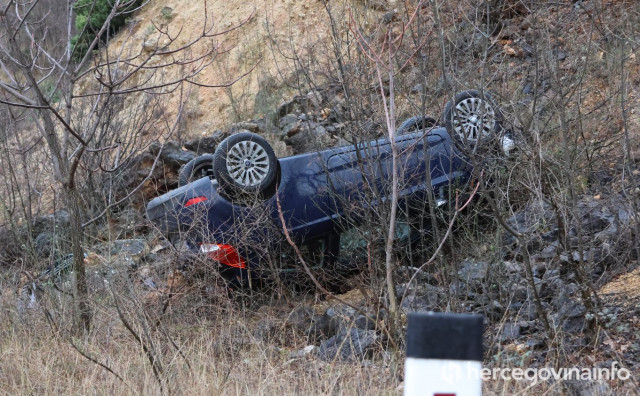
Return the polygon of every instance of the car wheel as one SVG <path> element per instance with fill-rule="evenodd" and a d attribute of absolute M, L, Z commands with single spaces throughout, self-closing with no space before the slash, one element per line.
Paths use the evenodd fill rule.
<path fill-rule="evenodd" d="M 179 186 L 183 186 L 194 181 L 204 177 L 208 177 L 211 179 L 215 178 L 214 171 L 214 156 L 211 154 L 206 154 L 194 158 L 182 167 L 179 172 L 179 181 L 178 179 Z"/>
<path fill-rule="evenodd" d="M 499 108 L 495 104 L 490 95 L 486 92 L 482 93 L 475 90 L 469 90 L 458 93 L 452 101 L 447 102 L 443 115 L 443 123 L 451 136 L 464 145 L 474 145 L 479 142 L 487 140 L 499 133 L 501 129 L 502 115 Z"/>
<path fill-rule="evenodd" d="M 399 135 L 407 133 L 414 132 L 431 128 L 438 124 L 434 118 L 426 116 L 416 116 L 408 119 L 403 122 L 397 130 L 397 134 Z"/>
<path fill-rule="evenodd" d="M 269 192 L 276 181 L 278 170 L 278 162 L 273 150 L 267 141 L 260 136 L 250 132 L 240 132 L 229 137 L 222 141 L 214 153 L 214 170 L 216 178 L 227 192 L 232 195 L 248 193 L 259 194 L 265 194 Z"/>

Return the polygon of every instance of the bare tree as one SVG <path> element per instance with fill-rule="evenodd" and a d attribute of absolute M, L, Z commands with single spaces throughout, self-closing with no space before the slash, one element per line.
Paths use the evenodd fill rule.
<path fill-rule="evenodd" d="M 108 16 L 79 62 L 74 61 L 77 50 L 72 40 L 75 1 L 66 1 L 64 17 L 54 19 L 48 14 L 37 16 L 32 11 L 41 0 L 9 1 L 0 8 L 0 65 L 2 69 L 0 103 L 22 111 L 33 120 L 34 130 L 45 140 L 50 163 L 50 168 L 70 217 L 70 237 L 73 255 L 74 305 L 74 326 L 78 331 L 89 330 L 91 319 L 84 265 L 83 228 L 105 214 L 109 208 L 126 200 L 139 186 L 123 197 L 110 197 L 96 217 L 84 212 L 80 187 L 84 174 L 115 172 L 123 166 L 151 140 L 163 141 L 177 130 L 190 86 L 217 87 L 231 85 L 233 81 L 212 85 L 198 82 L 198 74 L 212 62 L 222 47 L 217 38 L 236 27 L 219 32 L 215 28 L 205 2 L 201 29 L 197 35 L 188 38 L 182 30 L 174 31 L 165 25 L 154 23 L 153 30 L 145 44 L 136 46 L 133 40 L 134 21 L 120 33 L 122 40 L 116 46 L 109 37 L 111 21 L 115 18 L 134 13 L 147 3 L 133 0 L 115 0 Z M 60 56 L 43 45 L 48 31 L 46 27 L 53 24 L 66 26 L 65 51 Z M 164 108 L 169 103 L 178 111 L 171 114 Z M 25 128 L 17 132 L 26 135 L 32 132 Z M 141 138 L 153 130 L 152 139 Z"/>

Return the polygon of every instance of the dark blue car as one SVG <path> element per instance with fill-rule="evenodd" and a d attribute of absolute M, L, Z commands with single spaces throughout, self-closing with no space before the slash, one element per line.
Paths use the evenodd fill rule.
<path fill-rule="evenodd" d="M 151 201 L 147 207 L 147 217 L 173 241 L 181 240 L 189 250 L 200 253 L 219 263 L 220 271 L 227 279 L 242 280 L 259 278 L 277 262 L 278 271 L 296 271 L 295 264 L 281 264 L 288 245 L 284 237 L 279 207 L 292 239 L 309 255 L 311 263 L 330 269 L 338 263 L 341 233 L 379 209 L 389 199 L 392 161 L 390 140 L 382 139 L 277 159 L 269 144 L 262 137 L 249 132 L 239 132 L 225 139 L 213 155 L 207 154 L 193 160 L 182 169 L 180 179 L 182 186 Z M 400 166 L 399 205 L 403 208 L 424 208 L 429 202 L 428 194 L 433 194 L 432 202 L 439 206 L 447 202 L 446 190 L 452 183 L 465 184 L 470 179 L 472 169 L 463 153 L 468 149 L 501 133 L 501 115 L 489 96 L 475 91 L 464 91 L 445 107 L 442 126 L 430 117 L 415 117 L 406 121 L 398 128 L 396 140 Z M 509 150 L 512 140 L 503 137 L 501 141 L 505 149 Z"/>

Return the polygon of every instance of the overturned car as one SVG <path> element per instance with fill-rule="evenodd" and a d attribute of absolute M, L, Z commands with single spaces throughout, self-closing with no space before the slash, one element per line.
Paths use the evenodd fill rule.
<path fill-rule="evenodd" d="M 227 279 L 242 283 L 264 277 L 267 272 L 274 270 L 282 273 L 301 271 L 288 246 L 283 229 L 285 225 L 291 238 L 308 258 L 308 262 L 329 272 L 347 270 L 350 265 L 339 260 L 341 249 L 352 249 L 340 241 L 344 232 L 384 206 L 390 199 L 393 156 L 390 141 L 384 138 L 316 152 L 312 152 L 278 159 L 270 145 L 261 136 L 248 132 L 238 132 L 221 142 L 214 153 L 200 156 L 185 165 L 180 173 L 180 187 L 154 199 L 147 206 L 146 215 L 172 242 L 179 243 L 187 250 L 207 257 L 217 263 L 221 274 Z M 475 91 L 463 91 L 447 104 L 440 124 L 431 117 L 419 116 L 408 119 L 397 130 L 396 142 L 400 180 L 398 191 L 399 207 L 406 208 L 409 219 L 430 203 L 439 207 L 451 201 L 450 187 L 465 185 L 471 179 L 472 167 L 464 152 L 482 143 L 497 145 L 508 152 L 514 142 L 503 132 L 501 112 L 488 94 Z M 419 232 L 424 223 L 414 222 L 411 229 Z"/>

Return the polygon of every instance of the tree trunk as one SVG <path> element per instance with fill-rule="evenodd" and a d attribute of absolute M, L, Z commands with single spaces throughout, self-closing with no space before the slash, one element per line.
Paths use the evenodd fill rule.
<path fill-rule="evenodd" d="M 66 204 L 68 210 L 70 214 L 70 226 L 69 233 L 71 241 L 73 257 L 72 272 L 72 278 L 74 297 L 74 331 L 78 334 L 89 331 L 91 322 L 91 312 L 89 302 L 84 261 L 84 250 L 82 246 L 82 219 L 79 193 L 74 185 L 70 186 L 65 186 Z"/>

